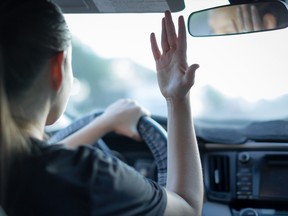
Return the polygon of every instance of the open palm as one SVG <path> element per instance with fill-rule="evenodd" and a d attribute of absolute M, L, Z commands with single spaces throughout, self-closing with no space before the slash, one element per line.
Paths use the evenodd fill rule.
<path fill-rule="evenodd" d="M 173 21 L 170 12 L 166 10 L 165 15 L 162 21 L 162 30 L 161 41 L 162 53 L 161 53 L 157 44 L 156 38 L 154 33 L 152 33 L 150 38 L 151 42 L 151 46 L 154 58 L 156 62 L 157 76 L 161 92 L 166 99 L 181 99 L 187 96 L 191 87 L 192 87 L 194 83 L 195 71 L 200 65 L 194 64 L 188 67 L 186 55 L 187 44 L 186 39 L 186 31 L 185 24 L 183 16 L 179 16 L 178 23 L 179 28 L 178 31 L 178 37 L 177 37 Z"/>

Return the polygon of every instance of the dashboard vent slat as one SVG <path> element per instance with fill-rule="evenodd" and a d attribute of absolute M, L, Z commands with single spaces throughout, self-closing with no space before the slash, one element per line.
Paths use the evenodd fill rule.
<path fill-rule="evenodd" d="M 230 192 L 230 181 L 229 162 L 229 158 L 228 156 L 218 155 L 212 155 L 214 156 L 209 156 L 209 172 L 210 188 L 212 191 L 219 192 Z"/>

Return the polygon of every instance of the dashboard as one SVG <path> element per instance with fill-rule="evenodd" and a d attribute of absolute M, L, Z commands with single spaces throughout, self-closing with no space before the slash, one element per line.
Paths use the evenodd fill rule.
<path fill-rule="evenodd" d="M 287 143 L 261 142 L 248 142 L 244 144 L 228 144 L 206 143 L 200 143 L 199 147 L 201 151 L 206 197 L 206 202 L 203 211 L 203 215 L 215 215 L 215 211 L 220 213 L 216 215 L 250 216 L 279 215 L 288 215 L 288 208 L 287 204 L 288 198 L 288 186 L 287 182 L 288 178 L 288 147 Z"/>

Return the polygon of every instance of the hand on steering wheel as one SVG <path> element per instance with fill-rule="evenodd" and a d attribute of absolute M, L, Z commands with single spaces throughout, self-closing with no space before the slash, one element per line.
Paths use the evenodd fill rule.
<path fill-rule="evenodd" d="M 139 120 L 137 126 L 137 130 L 141 137 L 145 142 L 149 148 L 152 153 L 156 163 L 157 167 L 158 183 L 163 186 L 167 185 L 166 184 L 167 170 L 167 133 L 163 127 L 158 123 L 150 117 L 146 116 L 142 116 Z M 90 114 L 77 120 L 67 127 L 59 131 L 52 135 L 48 141 L 49 144 L 57 143 L 78 130 L 82 128 L 94 120 L 94 119 L 103 114 L 103 112 L 98 112 L 96 113 Z M 96 146 L 103 150 L 103 151 L 107 152 L 111 154 L 111 150 L 105 143 L 101 138 L 101 141 L 97 142 Z"/>

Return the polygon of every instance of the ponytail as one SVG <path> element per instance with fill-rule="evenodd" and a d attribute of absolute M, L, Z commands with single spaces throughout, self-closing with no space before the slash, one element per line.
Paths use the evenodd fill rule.
<path fill-rule="evenodd" d="M 5 195 L 7 187 L 7 182 L 9 173 L 8 173 L 10 165 L 13 163 L 13 159 L 17 158 L 17 154 L 19 156 L 28 153 L 28 142 L 25 136 L 18 127 L 14 120 L 10 111 L 10 107 L 8 98 L 6 93 L 5 86 L 5 75 L 4 58 L 3 58 L 1 42 L 0 43 L 0 205 L 4 206 L 5 202 Z"/>

